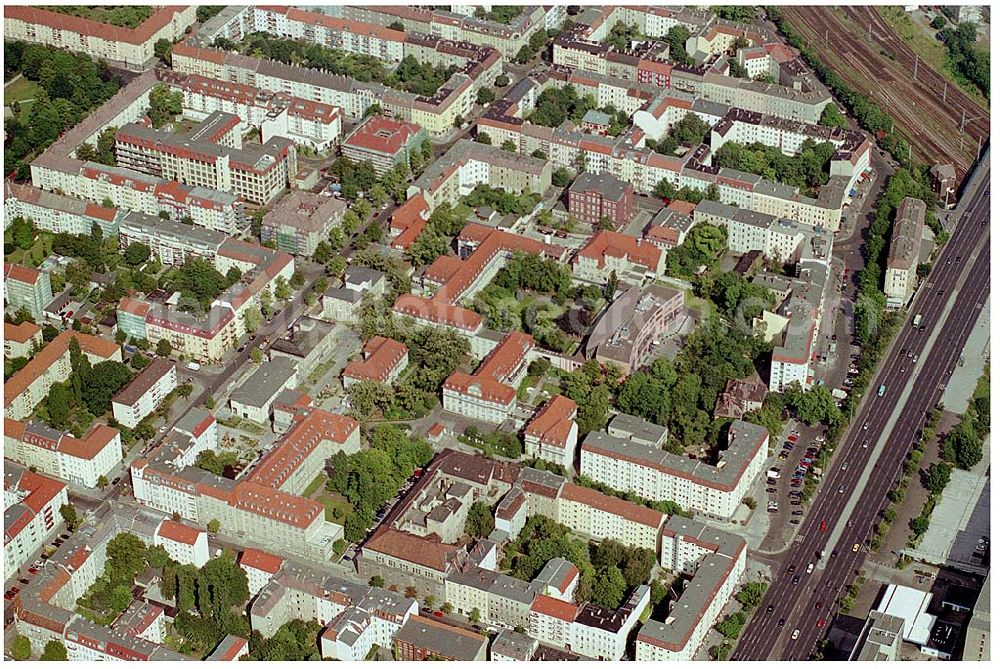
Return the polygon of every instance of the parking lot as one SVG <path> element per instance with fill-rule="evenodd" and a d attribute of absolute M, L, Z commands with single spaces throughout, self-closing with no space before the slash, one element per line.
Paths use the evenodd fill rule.
<path fill-rule="evenodd" d="M 30 565 L 27 561 L 15 574 L 9 574 L 4 597 L 5 602 L 11 602 L 24 585 L 28 585 L 39 572 L 51 555 L 69 538 L 69 534 L 62 533 L 50 542 L 43 546 L 36 558 Z"/>

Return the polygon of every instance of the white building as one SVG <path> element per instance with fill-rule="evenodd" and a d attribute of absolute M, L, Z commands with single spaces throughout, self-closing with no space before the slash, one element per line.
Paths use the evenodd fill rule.
<path fill-rule="evenodd" d="M 176 364 L 167 358 L 156 358 L 127 386 L 113 398 L 112 405 L 114 418 L 121 424 L 133 429 L 144 418 L 155 411 L 160 404 L 177 386 L 177 377 Z"/>
<path fill-rule="evenodd" d="M 443 405 L 445 410 L 472 418 L 498 424 L 509 418 L 516 402 L 517 388 L 526 375 L 530 354 L 534 348 L 534 337 L 520 332 L 512 331 L 506 335 L 501 343 L 486 356 L 474 375 L 458 372 L 452 373 L 446 380 L 443 387 Z"/>
<path fill-rule="evenodd" d="M 616 661 L 622 659 L 625 654 L 627 638 L 649 601 L 649 587 L 642 584 L 635 590 L 626 603 L 616 610 L 607 610 L 589 603 L 580 605 L 541 595 L 536 598 L 531 608 L 528 630 L 529 635 L 545 643 L 594 659 Z"/>
<path fill-rule="evenodd" d="M 199 568 L 203 566 L 210 558 L 207 532 L 187 526 L 169 519 L 164 519 L 157 528 L 154 534 L 154 545 L 163 547 L 171 558 L 182 564 L 192 564 Z"/>
<path fill-rule="evenodd" d="M 65 484 L 29 470 L 7 471 L 5 476 L 4 497 L 5 520 L 4 555 L 5 572 L 7 579 L 18 572 L 28 559 L 55 535 L 62 521 L 59 511 L 61 506 L 68 503 L 67 488 Z"/>
<path fill-rule="evenodd" d="M 579 429 L 575 419 L 577 412 L 577 406 L 575 402 L 561 395 L 554 395 L 525 427 L 524 434 L 525 454 L 530 457 L 536 457 L 563 466 L 570 472 L 573 468 Z"/>
<path fill-rule="evenodd" d="M 734 421 L 730 428 L 727 448 L 721 452 L 717 464 L 711 464 L 670 453 L 661 449 L 662 440 L 649 441 L 639 437 L 643 430 L 654 432 L 665 430 L 637 418 L 620 414 L 610 424 L 607 432 L 593 431 L 586 436 L 581 447 L 581 474 L 618 490 L 632 492 L 649 500 L 672 500 L 684 507 L 725 519 L 731 517 L 760 474 L 767 458 L 769 438 L 765 428 L 742 421 Z"/>
<path fill-rule="evenodd" d="M 81 439 L 58 431 L 43 424 L 6 419 L 4 427 L 4 456 L 25 466 L 72 483 L 91 488 L 97 487 L 100 477 L 107 477 L 122 459 L 122 449 L 120 432 L 106 425 L 96 425 Z"/>
<path fill-rule="evenodd" d="M 287 357 L 277 357 L 262 365 L 238 388 L 230 395 L 230 407 L 234 415 L 265 425 L 270 423 L 271 408 L 278 395 L 285 389 L 293 388 L 299 382 L 295 363 Z"/>
<path fill-rule="evenodd" d="M 245 548 L 240 557 L 238 563 L 247 575 L 250 594 L 252 599 L 271 581 L 281 568 L 285 558 L 254 548 Z"/>

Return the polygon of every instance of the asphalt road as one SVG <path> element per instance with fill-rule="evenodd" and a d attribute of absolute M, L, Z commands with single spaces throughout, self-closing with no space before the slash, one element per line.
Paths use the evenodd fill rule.
<path fill-rule="evenodd" d="M 758 612 L 747 625 L 732 660 L 807 659 L 836 612 L 836 601 L 845 585 L 860 570 L 865 558 L 864 544 L 886 503 L 886 494 L 898 476 L 918 430 L 924 425 L 926 414 L 935 404 L 989 293 L 989 167 L 985 178 L 969 195 L 970 205 L 916 298 L 910 314 L 923 314 L 924 332 L 905 323 L 871 384 L 872 389 L 887 385 L 884 398 L 871 391 L 859 409 L 853 425 L 843 439 L 836 459 L 824 480 L 806 520 L 774 578 Z M 886 440 L 879 456 L 870 464 L 871 455 L 878 450 L 880 440 Z M 943 323 L 933 343 L 928 343 L 943 317 Z M 920 354 L 917 364 L 909 361 L 913 351 Z M 824 549 L 829 553 L 825 562 L 817 558 Z M 811 575 L 806 573 L 809 562 L 817 566 Z M 797 640 L 790 639 L 794 629 L 800 630 Z M 780 618 L 787 620 L 783 628 L 776 626 Z M 852 551 L 855 544 L 862 544 L 858 552 Z"/>

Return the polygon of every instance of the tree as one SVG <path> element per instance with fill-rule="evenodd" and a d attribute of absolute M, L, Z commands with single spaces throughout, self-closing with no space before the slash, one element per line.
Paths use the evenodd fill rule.
<path fill-rule="evenodd" d="M 405 32 L 405 26 L 401 21 L 397 20 L 389 24 L 388 28 L 400 32 Z"/>
<path fill-rule="evenodd" d="M 244 327 L 247 332 L 253 334 L 258 330 L 263 320 L 263 315 L 261 309 L 256 306 L 248 308 L 244 313 Z"/>
<path fill-rule="evenodd" d="M 424 599 L 424 606 L 428 609 L 433 609 L 436 600 L 433 595 L 427 595 Z"/>
<path fill-rule="evenodd" d="M 846 120 L 835 103 L 831 102 L 824 107 L 819 123 L 824 126 L 846 128 L 847 126 Z"/>
<path fill-rule="evenodd" d="M 38 659 L 43 660 L 49 660 L 63 662 L 69 659 L 66 654 L 66 647 L 60 642 L 53 639 L 45 644 L 45 650 L 42 651 L 42 656 Z"/>
<path fill-rule="evenodd" d="M 761 602 L 767 589 L 766 583 L 758 582 L 749 582 L 741 589 L 736 598 L 745 607 L 751 609 L 756 608 Z"/>
<path fill-rule="evenodd" d="M 11 656 L 18 661 L 23 661 L 27 660 L 31 657 L 32 649 L 30 640 L 27 636 L 17 635 L 11 645 Z"/>
<path fill-rule="evenodd" d="M 479 105 L 485 105 L 495 101 L 495 93 L 491 90 L 485 87 L 481 87 L 477 92 L 476 103 Z"/>
<path fill-rule="evenodd" d="M 171 63 L 171 56 L 172 44 L 169 39 L 161 38 L 154 45 L 154 55 L 162 60 L 165 64 L 170 65 Z"/>
<path fill-rule="evenodd" d="M 563 167 L 558 167 L 552 174 L 552 184 L 557 187 L 562 188 L 568 186 L 572 180 L 572 177 L 569 171 Z"/>
<path fill-rule="evenodd" d="M 471 505 L 466 521 L 465 528 L 466 533 L 475 538 L 482 538 L 488 536 L 494 530 L 494 519 L 490 508 L 484 501 L 478 500 Z"/>
<path fill-rule="evenodd" d="M 107 487 L 109 485 L 109 481 L 105 475 L 100 475 L 97 480 L 97 486 L 102 489 Z"/>
<path fill-rule="evenodd" d="M 510 85 L 511 81 L 509 77 L 505 74 L 501 74 L 495 79 L 494 84 L 497 88 L 503 88 Z"/>
<path fill-rule="evenodd" d="M 481 611 L 477 608 L 473 608 L 470 612 L 468 617 L 470 622 L 475 625 L 479 623 L 481 619 Z"/>
<path fill-rule="evenodd" d="M 207 527 L 208 532 L 213 534 L 217 534 L 219 532 L 221 524 L 218 519 L 213 519 L 208 522 Z"/>
<path fill-rule="evenodd" d="M 373 575 L 369 580 L 369 586 L 381 588 L 385 587 L 385 582 L 383 577 L 379 575 Z"/>
<path fill-rule="evenodd" d="M 441 606 L 439 610 L 445 615 L 450 615 L 454 610 L 453 605 L 449 602 L 444 602 Z"/>
<path fill-rule="evenodd" d="M 136 242 L 129 245 L 124 252 L 125 263 L 133 267 L 137 267 L 148 261 L 151 255 L 151 249 L 145 244 L 140 242 Z"/>
<path fill-rule="evenodd" d="M 287 299 L 291 296 L 292 292 L 288 282 L 283 276 L 279 276 L 276 281 L 274 294 L 277 299 Z"/>
<path fill-rule="evenodd" d="M 154 128 L 160 128 L 182 112 L 183 94 L 179 91 L 173 92 L 164 84 L 157 84 L 151 90 L 149 95 L 150 107 L 148 115 Z"/>
<path fill-rule="evenodd" d="M 60 514 L 66 524 L 68 532 L 74 532 L 79 526 L 81 521 L 74 506 L 69 503 L 61 505 L 60 510 Z"/>
<path fill-rule="evenodd" d="M 263 362 L 264 356 L 263 352 L 258 348 L 253 348 L 250 353 L 250 357 L 251 361 L 255 364 L 260 364 Z"/>
<path fill-rule="evenodd" d="M 940 30 L 944 28 L 947 24 L 947 20 L 941 15 L 936 15 L 930 23 L 930 27 L 936 30 Z"/>
<path fill-rule="evenodd" d="M 168 357 L 173 353 L 173 349 L 171 342 L 167 339 L 160 339 L 157 343 L 156 348 L 156 352 L 158 356 L 163 357 Z"/>
<path fill-rule="evenodd" d="M 616 609 L 625 595 L 626 583 L 621 571 L 616 565 L 602 568 L 595 580 L 591 601 L 599 606 L 611 609 Z"/>
<path fill-rule="evenodd" d="M 35 226 L 32 220 L 21 217 L 16 217 L 11 224 L 11 233 L 14 244 L 17 248 L 24 250 L 30 249 L 34 243 L 36 232 Z"/>
<path fill-rule="evenodd" d="M 66 385 L 62 383 L 52 384 L 48 394 L 46 405 L 48 409 L 49 421 L 52 427 L 60 430 L 66 428 L 68 424 L 68 420 L 71 408 L 71 400 L 72 396 Z"/>
<path fill-rule="evenodd" d="M 951 466 L 943 462 L 939 462 L 930 466 L 927 473 L 925 486 L 931 494 L 940 495 L 947 486 L 950 480 L 951 470 Z"/>

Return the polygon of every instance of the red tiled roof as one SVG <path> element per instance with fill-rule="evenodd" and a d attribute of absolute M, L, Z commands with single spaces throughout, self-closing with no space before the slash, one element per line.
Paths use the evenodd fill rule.
<path fill-rule="evenodd" d="M 17 482 L 17 488 L 30 493 L 20 502 L 36 513 L 41 512 L 48 503 L 58 495 L 60 491 L 66 488 L 65 484 L 56 480 L 29 470 L 24 470 Z"/>
<path fill-rule="evenodd" d="M 342 445 L 358 427 L 358 422 L 352 418 L 317 409 L 313 409 L 296 423 L 283 439 L 280 444 L 264 457 L 247 478 L 250 482 L 271 488 L 278 489 L 301 466 L 312 451 L 323 441 L 333 441 Z"/>
<path fill-rule="evenodd" d="M 663 523 L 666 517 L 665 515 L 643 506 L 603 494 L 597 491 L 571 483 L 566 483 L 562 488 L 561 497 L 599 510 L 617 516 L 658 529 Z"/>
<path fill-rule="evenodd" d="M 257 569 L 272 574 L 276 574 L 279 570 L 284 562 L 284 558 L 255 548 L 246 548 L 240 556 L 239 563 L 243 568 L 247 567 Z"/>
<path fill-rule="evenodd" d="M 264 517 L 302 529 L 309 527 L 316 519 L 324 515 L 324 507 L 320 503 L 301 497 L 292 495 L 248 481 L 243 481 L 235 487 L 230 498 L 233 506 L 238 509 L 251 512 Z"/>
<path fill-rule="evenodd" d="M 638 240 L 627 235 L 613 231 L 601 230 L 592 237 L 585 247 L 578 252 L 578 257 L 591 258 L 597 260 L 599 267 L 603 267 L 607 256 L 627 258 L 632 263 L 643 265 L 651 271 L 657 270 L 662 250 L 651 243 Z"/>
<path fill-rule="evenodd" d="M 561 395 L 555 395 L 546 403 L 542 409 L 527 425 L 525 429 L 525 434 L 537 438 L 544 443 L 559 446 L 564 445 L 572 429 L 572 421 L 576 414 L 578 406 L 574 401 Z"/>
<path fill-rule="evenodd" d="M 81 459 L 90 460 L 97 456 L 119 434 L 118 430 L 105 425 L 97 424 L 81 440 L 68 433 L 59 433 L 57 441 L 45 439 L 46 447 L 51 450 Z M 41 440 L 41 436 L 29 432 L 27 423 L 5 417 L 5 437 L 24 442 L 26 434 L 33 442 Z"/>
<path fill-rule="evenodd" d="M 572 603 L 563 601 L 546 595 L 537 595 L 532 603 L 531 611 L 563 620 L 567 622 L 572 622 L 576 618 L 578 611 L 578 606 Z"/>
<path fill-rule="evenodd" d="M 511 331 L 504 338 L 499 345 L 492 350 L 482 362 L 476 372 L 477 377 L 485 376 L 501 382 L 511 377 L 522 363 L 527 355 L 535 347 L 535 340 L 533 336 L 517 331 Z"/>
<path fill-rule="evenodd" d="M 197 542 L 201 532 L 196 529 L 169 519 L 164 519 L 157 530 L 157 535 L 175 542 L 193 546 Z"/>
<path fill-rule="evenodd" d="M 444 543 L 435 535 L 422 537 L 388 527 L 382 526 L 364 545 L 364 549 L 370 550 L 389 555 L 442 572 L 446 571 L 448 562 L 460 547 Z"/>
<path fill-rule="evenodd" d="M 449 389 L 462 394 L 479 397 L 498 404 L 509 405 L 516 398 L 516 391 L 512 387 L 485 377 L 473 376 L 460 372 L 453 372 L 445 381 L 444 386 Z"/>
<path fill-rule="evenodd" d="M 395 156 L 404 149 L 411 138 L 422 130 L 420 126 L 415 124 L 393 120 L 379 114 L 373 114 L 345 138 L 342 147 L 356 147 L 363 150 Z"/>
<path fill-rule="evenodd" d="M 186 9 L 186 6 L 165 6 L 155 11 L 149 18 L 134 29 L 115 26 L 94 20 L 78 17 L 33 7 L 12 5 L 4 8 L 4 18 L 19 20 L 29 24 L 42 25 L 55 29 L 69 31 L 91 37 L 137 45 L 146 42 L 173 20 L 175 14 Z"/>
<path fill-rule="evenodd" d="M 407 347 L 400 342 L 381 336 L 375 336 L 363 348 L 364 356 L 363 360 L 350 362 L 343 371 L 343 377 L 378 383 L 385 383 L 389 378 L 391 372 L 403 359 L 408 353 Z"/>
<path fill-rule="evenodd" d="M 679 212 L 685 215 L 692 216 L 696 208 L 695 204 L 682 200 L 672 200 L 667 207 L 668 209 Z"/>
<path fill-rule="evenodd" d="M 16 264 L 4 262 L 4 274 L 5 280 L 10 280 L 31 285 L 33 285 L 41 278 L 42 273 L 35 269 Z"/>
<path fill-rule="evenodd" d="M 482 324 L 482 319 L 480 315 L 468 309 L 453 306 L 427 298 L 411 294 L 403 294 L 398 297 L 393 306 L 393 310 L 398 314 L 415 318 L 472 332 L 478 331 Z"/>
<path fill-rule="evenodd" d="M 25 321 L 18 325 L 7 323 L 5 322 L 3 326 L 4 331 L 3 335 L 6 340 L 10 340 L 19 343 L 26 343 L 37 334 L 41 332 L 42 328 L 30 321 Z"/>

